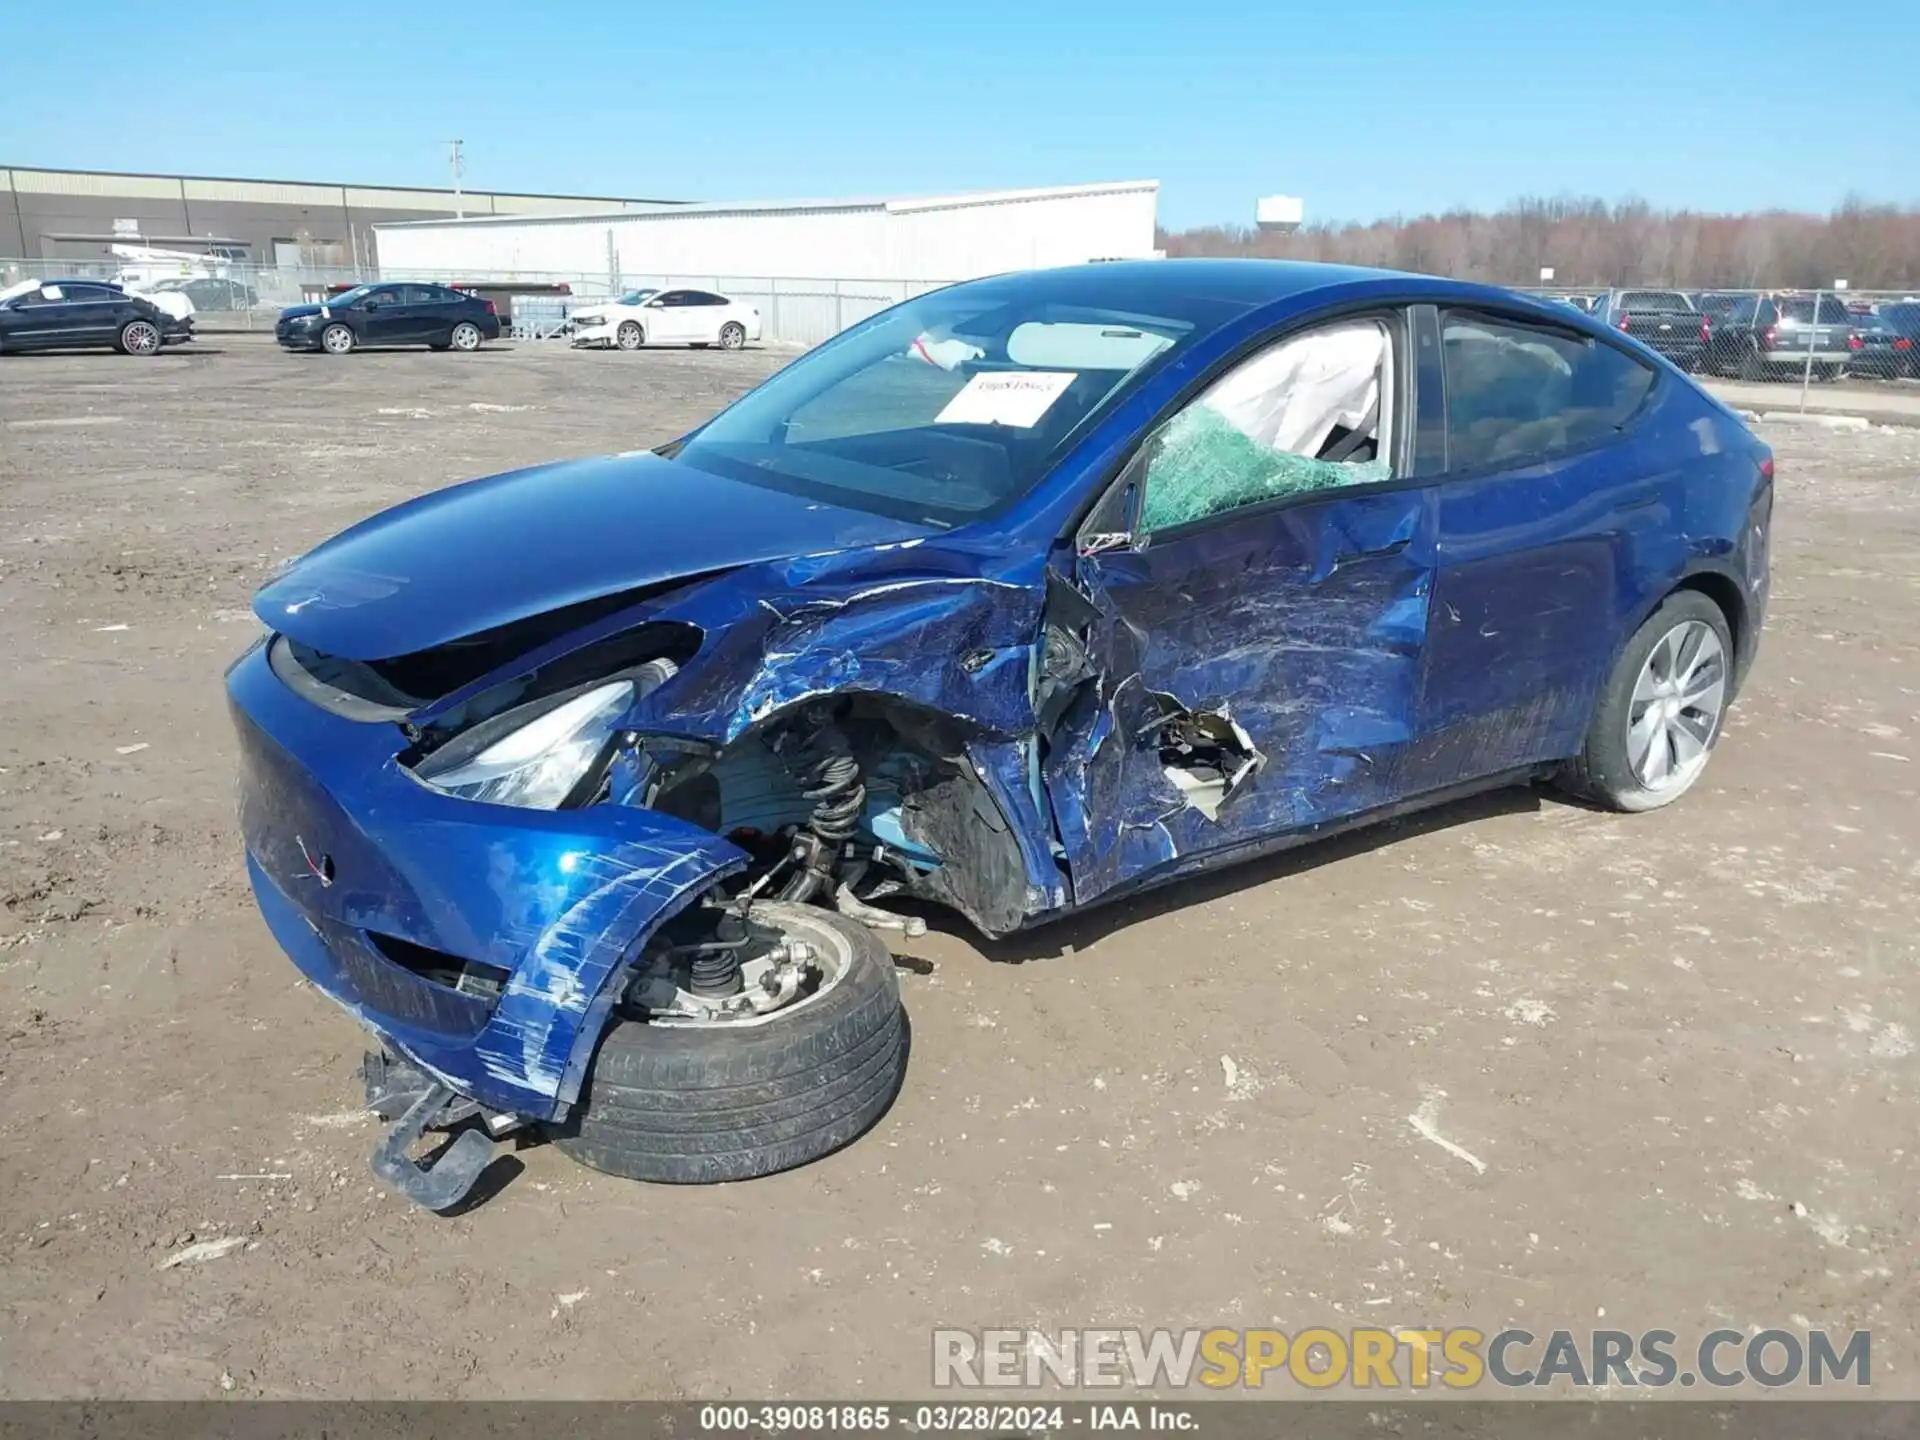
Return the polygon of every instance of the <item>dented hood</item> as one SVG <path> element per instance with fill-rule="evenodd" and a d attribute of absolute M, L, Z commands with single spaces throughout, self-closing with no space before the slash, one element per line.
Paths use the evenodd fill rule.
<path fill-rule="evenodd" d="M 325 653 L 358 660 L 384 659 L 424 650 L 565 606 L 753 563 L 925 536 L 927 528 L 714 476 L 645 452 L 555 464 L 456 485 L 378 514 L 311 551 L 255 596 L 254 611 L 268 627 Z"/>

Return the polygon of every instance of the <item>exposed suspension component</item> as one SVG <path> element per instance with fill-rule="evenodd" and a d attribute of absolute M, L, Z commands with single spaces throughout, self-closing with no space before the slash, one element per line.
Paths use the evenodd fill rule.
<path fill-rule="evenodd" d="M 782 888 L 781 898 L 801 902 L 832 891 L 842 848 L 854 836 L 865 806 L 865 789 L 849 738 L 827 712 L 810 712 L 801 718 L 810 731 L 800 740 L 790 728 L 775 749 L 785 756 L 789 743 L 793 748 L 788 762 L 812 811 L 803 828 L 794 837 L 791 855 L 795 870 Z"/>

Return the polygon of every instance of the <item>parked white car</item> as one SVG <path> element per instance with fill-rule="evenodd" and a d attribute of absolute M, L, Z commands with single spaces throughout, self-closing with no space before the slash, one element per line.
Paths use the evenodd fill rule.
<path fill-rule="evenodd" d="M 589 302 L 570 313 L 573 346 L 609 347 L 630 350 L 646 346 L 680 344 L 736 350 L 761 338 L 761 319 L 757 308 L 711 292 L 684 288 L 667 290 L 640 289 L 629 292 L 610 302 Z"/>

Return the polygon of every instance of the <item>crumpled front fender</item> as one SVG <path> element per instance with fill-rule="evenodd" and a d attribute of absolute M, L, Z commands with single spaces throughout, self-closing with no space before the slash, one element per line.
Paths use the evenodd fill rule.
<path fill-rule="evenodd" d="M 396 732 L 387 726 L 343 723 L 314 709 L 280 685 L 257 650 L 229 673 L 229 691 L 241 748 L 241 816 L 250 876 L 269 928 L 310 980 L 388 1042 L 457 1089 L 497 1109 L 540 1118 L 560 1119 L 577 1096 L 626 964 L 653 931 L 748 858 L 719 836 L 669 816 L 617 805 L 553 812 L 474 803 L 434 792 L 406 775 L 394 759 Z M 503 991 L 492 1001 L 428 979 L 390 959 L 393 939 L 508 971 Z"/>

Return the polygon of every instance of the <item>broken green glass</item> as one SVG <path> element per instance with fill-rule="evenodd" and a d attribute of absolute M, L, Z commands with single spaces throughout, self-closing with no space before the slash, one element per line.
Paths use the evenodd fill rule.
<path fill-rule="evenodd" d="M 1385 480 L 1392 474 L 1387 461 L 1343 462 L 1326 461 L 1270 447 L 1249 436 L 1205 404 L 1195 404 L 1173 420 L 1163 432 L 1147 469 L 1146 492 L 1139 528 L 1147 534 L 1276 497 Z"/>

